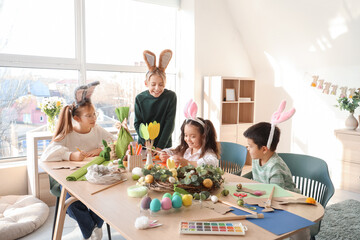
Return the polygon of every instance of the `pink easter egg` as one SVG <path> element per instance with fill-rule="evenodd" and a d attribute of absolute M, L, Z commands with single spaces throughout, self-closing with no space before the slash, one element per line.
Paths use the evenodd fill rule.
<path fill-rule="evenodd" d="M 161 202 L 161 206 L 163 210 L 168 210 L 172 208 L 172 202 L 170 198 L 166 197 L 164 198 L 163 198 Z"/>

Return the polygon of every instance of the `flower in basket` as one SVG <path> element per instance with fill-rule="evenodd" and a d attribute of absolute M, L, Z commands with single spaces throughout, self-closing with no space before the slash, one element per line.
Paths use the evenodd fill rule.
<path fill-rule="evenodd" d="M 66 105 L 65 99 L 57 97 L 50 97 L 48 98 L 44 98 L 42 102 L 40 103 L 40 107 L 41 111 L 47 115 L 47 119 L 50 129 L 48 130 L 53 131 L 54 131 L 55 123 L 55 117 L 57 117 L 59 115 L 60 111 L 64 105 Z"/>
<path fill-rule="evenodd" d="M 341 96 L 337 99 L 338 103 L 339 104 L 335 106 L 340 108 L 340 110 L 346 110 L 350 112 L 350 113 L 354 113 L 356 108 L 359 107 L 360 99 L 360 95 L 359 91 L 355 91 L 354 96 L 351 97 Z"/>

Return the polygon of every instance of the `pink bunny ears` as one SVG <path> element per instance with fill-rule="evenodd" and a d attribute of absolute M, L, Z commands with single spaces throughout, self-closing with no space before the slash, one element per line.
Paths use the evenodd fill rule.
<path fill-rule="evenodd" d="M 197 122 L 204 127 L 206 127 L 205 126 L 204 122 L 197 118 L 196 116 L 198 108 L 196 102 L 194 102 L 191 98 L 185 106 L 184 111 L 184 115 L 186 119 L 189 119 Z"/>
<path fill-rule="evenodd" d="M 276 125 L 289 119 L 295 114 L 295 108 L 293 108 L 286 112 L 284 112 L 284 110 L 286 106 L 286 102 L 284 99 L 280 104 L 280 105 L 277 111 L 273 113 L 272 117 L 271 118 L 271 129 L 268 140 L 267 144 L 267 148 L 269 148 L 270 149 L 273 138 L 274 133 Z"/>

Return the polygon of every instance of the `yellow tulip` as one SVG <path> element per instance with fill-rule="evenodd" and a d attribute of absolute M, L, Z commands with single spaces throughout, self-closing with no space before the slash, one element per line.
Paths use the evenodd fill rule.
<path fill-rule="evenodd" d="M 61 102 L 59 101 L 56 102 L 56 107 L 59 107 L 61 104 Z"/>
<path fill-rule="evenodd" d="M 150 124 L 148 126 L 149 137 L 152 141 L 153 140 L 157 137 L 158 137 L 160 130 L 160 123 L 157 123 L 155 120 L 152 124 L 150 121 Z"/>

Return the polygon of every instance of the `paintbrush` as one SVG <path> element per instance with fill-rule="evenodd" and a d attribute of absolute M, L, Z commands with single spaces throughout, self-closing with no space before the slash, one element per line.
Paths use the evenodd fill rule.
<path fill-rule="evenodd" d="M 274 210 L 275 209 L 271 208 L 273 193 L 274 195 L 275 186 L 274 186 L 266 202 L 265 203 L 265 208 L 261 211 L 264 212 L 273 212 Z"/>
<path fill-rule="evenodd" d="M 239 209 L 246 212 L 250 213 L 254 215 L 258 213 L 247 208 L 236 205 L 225 201 L 219 200 L 217 201 L 220 203 L 222 203 L 229 206 Z"/>
<path fill-rule="evenodd" d="M 96 191 L 90 194 L 93 195 L 107 189 L 119 184 L 124 182 L 128 180 L 127 179 L 123 179 L 106 187 Z"/>
<path fill-rule="evenodd" d="M 155 149 L 153 149 L 146 147 L 146 149 L 153 151 L 157 153 L 161 154 L 162 152 Z"/>
<path fill-rule="evenodd" d="M 192 221 L 209 221 L 207 222 L 216 221 L 228 221 L 237 220 L 241 220 L 249 218 L 256 218 L 261 219 L 259 218 L 264 218 L 264 215 L 262 214 L 250 214 L 252 215 L 248 215 L 230 216 L 226 216 L 210 218 L 201 219 L 191 220 Z"/>

